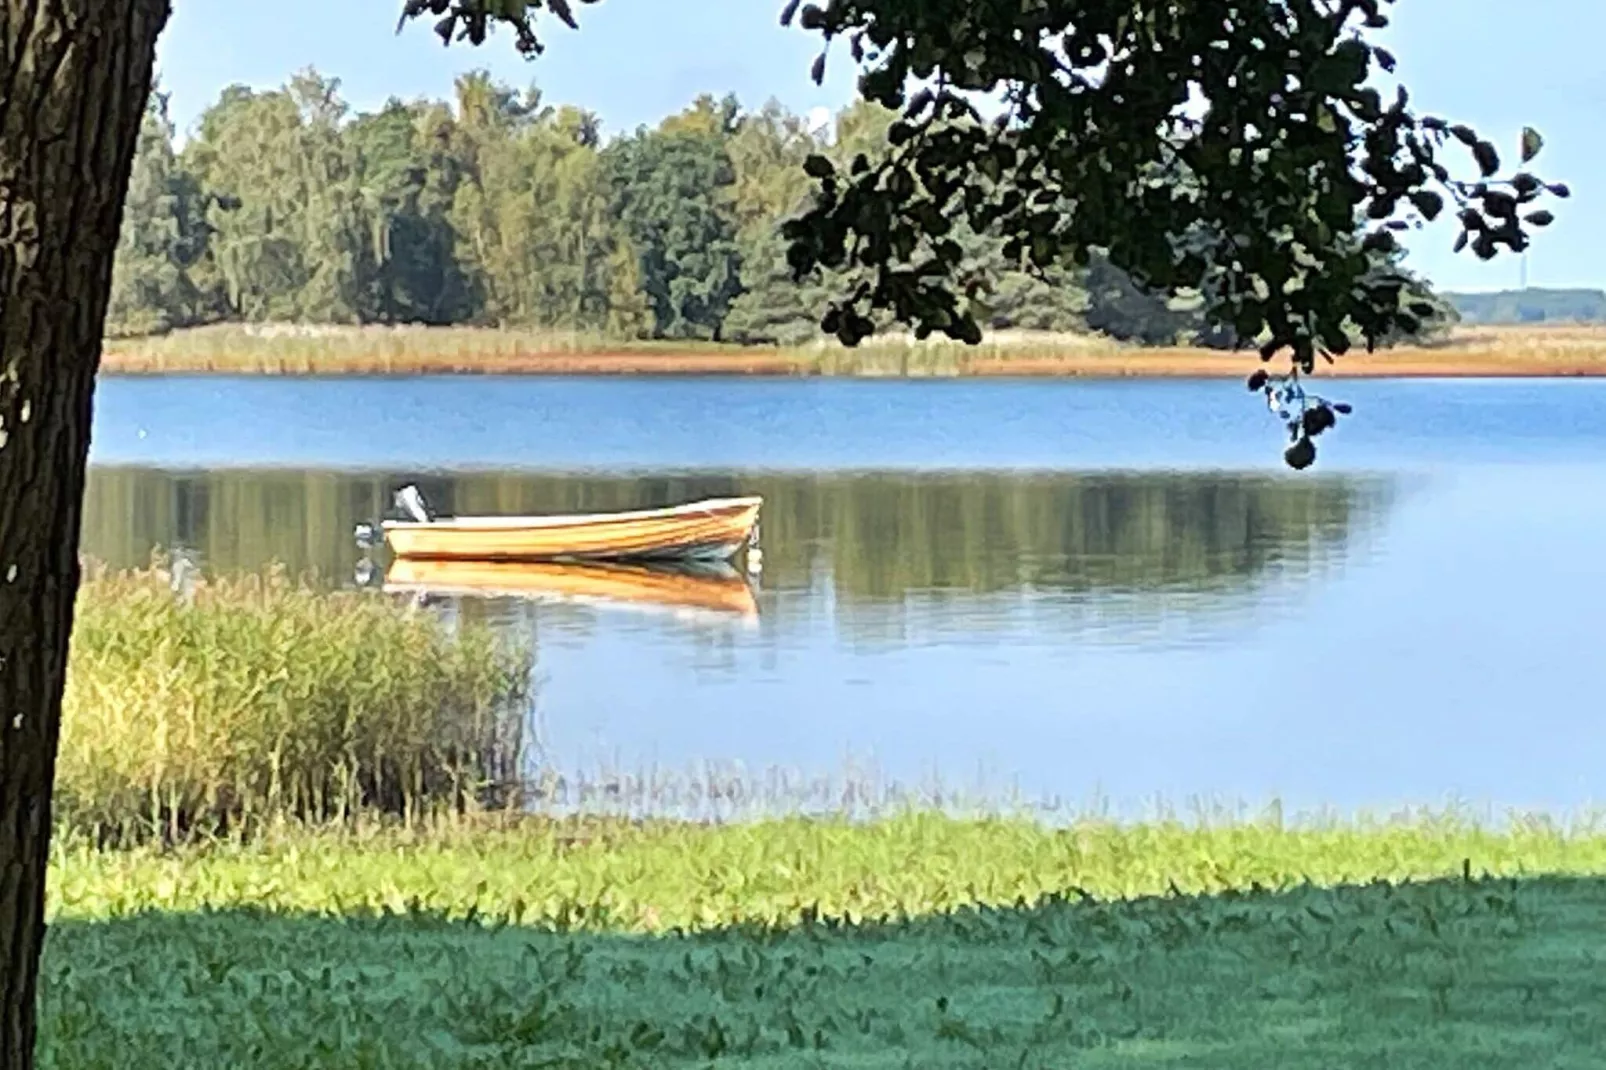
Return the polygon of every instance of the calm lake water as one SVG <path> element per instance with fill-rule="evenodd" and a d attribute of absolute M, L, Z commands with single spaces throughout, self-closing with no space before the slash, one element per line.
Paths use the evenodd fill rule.
<path fill-rule="evenodd" d="M 144 564 L 156 546 L 188 548 L 210 569 L 255 568 L 273 559 L 348 586 L 360 561 L 351 529 L 380 515 L 397 485 L 414 480 L 444 512 L 536 512 L 628 508 L 733 492 L 763 494 L 764 573 L 755 585 L 758 616 L 646 614 L 631 605 L 454 601 L 444 607 L 535 635 L 540 665 L 539 733 L 545 758 L 562 769 L 686 776 L 682 790 L 737 777 L 784 804 L 803 793 L 825 802 L 863 779 L 1128 812 L 1164 803 L 1382 810 L 1411 805 L 1573 810 L 1593 805 L 1606 762 L 1606 722 L 1596 668 L 1606 593 L 1606 382 L 1341 382 L 1327 392 L 1356 406 L 1307 474 L 1281 468 L 1279 425 L 1239 384 L 1214 382 L 982 382 L 454 379 L 334 381 L 111 378 L 99 389 L 84 549 L 120 565 Z"/>

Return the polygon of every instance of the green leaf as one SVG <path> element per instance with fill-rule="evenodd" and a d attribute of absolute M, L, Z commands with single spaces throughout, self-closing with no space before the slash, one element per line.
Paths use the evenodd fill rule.
<path fill-rule="evenodd" d="M 573 15 L 567 0 L 547 0 L 547 6 L 551 12 L 572 29 L 578 30 L 579 26 Z"/>
<path fill-rule="evenodd" d="M 1544 143 L 1539 132 L 1530 127 L 1524 127 L 1521 137 L 1521 159 L 1523 163 L 1527 163 L 1536 157 L 1542 148 Z"/>
<path fill-rule="evenodd" d="M 1302 470 L 1309 467 L 1316 460 L 1316 448 L 1310 438 L 1303 435 L 1285 451 L 1285 461 L 1291 469 Z"/>
<path fill-rule="evenodd" d="M 1389 253 L 1398 248 L 1398 243 L 1392 232 L 1385 230 L 1375 230 L 1368 233 L 1362 243 L 1363 250 L 1370 252 Z"/>
<path fill-rule="evenodd" d="M 1515 216 L 1518 206 L 1517 198 L 1498 190 L 1488 190 L 1482 194 L 1484 212 L 1488 215 L 1508 219 Z"/>
<path fill-rule="evenodd" d="M 1478 141 L 1473 146 L 1473 154 L 1482 175 L 1487 178 L 1492 176 L 1499 170 L 1500 164 L 1499 156 L 1493 145 L 1486 141 Z"/>
<path fill-rule="evenodd" d="M 835 170 L 834 166 L 828 158 L 820 154 L 816 153 L 808 156 L 804 161 L 803 168 L 806 174 L 816 179 L 822 179 L 832 176 Z"/>
<path fill-rule="evenodd" d="M 1443 208 L 1443 198 L 1438 194 L 1430 190 L 1420 190 L 1410 194 L 1410 200 L 1427 221 L 1433 221 L 1441 212 Z"/>

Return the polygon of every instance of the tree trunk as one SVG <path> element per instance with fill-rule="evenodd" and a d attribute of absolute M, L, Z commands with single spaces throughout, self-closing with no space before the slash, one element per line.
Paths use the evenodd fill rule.
<path fill-rule="evenodd" d="M 0 1070 L 26 1070 L 33 1065 L 38 964 L 44 933 L 44 893 L 50 829 L 50 804 L 66 663 L 79 572 L 77 555 L 94 386 L 124 196 L 151 80 L 157 38 L 168 16 L 168 0 L 0 0 Z"/>

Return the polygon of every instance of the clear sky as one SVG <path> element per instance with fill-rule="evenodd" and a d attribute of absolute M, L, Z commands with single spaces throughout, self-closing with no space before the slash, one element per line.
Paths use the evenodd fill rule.
<path fill-rule="evenodd" d="M 505 32 L 478 49 L 461 44 L 444 49 L 425 21 L 394 32 L 400 0 L 279 0 L 271 4 L 218 0 L 174 0 L 175 11 L 160 48 L 160 75 L 181 131 L 230 83 L 272 88 L 306 65 L 340 78 L 345 98 L 359 110 L 377 107 L 388 97 L 448 97 L 456 74 L 479 66 L 516 85 L 537 83 L 549 101 L 579 104 L 599 113 L 607 131 L 626 131 L 679 110 L 701 92 L 734 93 L 749 107 L 774 97 L 798 112 L 844 106 L 853 94 L 853 75 L 843 49 L 821 88 L 809 81 L 808 68 L 818 50 L 815 36 L 777 24 L 781 0 L 622 0 L 575 5 L 582 28 L 578 35 L 552 21 L 546 54 L 530 63 L 519 58 Z M 1594 176 L 1606 172 L 1606 70 L 1598 44 L 1606 35 L 1606 3 L 1592 0 L 1399 0 L 1383 43 L 1395 51 L 1418 108 L 1472 124 L 1511 157 L 1524 123 L 1538 127 L 1548 142 L 1535 167 L 1543 178 L 1568 182 L 1574 197 L 1555 206 L 1558 221 L 1536 241 L 1527 261 L 1529 285 L 1606 287 L 1606 205 Z M 1443 223 L 1410 238 L 1411 264 L 1446 289 L 1498 289 L 1519 284 L 1519 260 L 1505 255 L 1486 265 L 1467 252 L 1451 256 L 1454 224 Z"/>

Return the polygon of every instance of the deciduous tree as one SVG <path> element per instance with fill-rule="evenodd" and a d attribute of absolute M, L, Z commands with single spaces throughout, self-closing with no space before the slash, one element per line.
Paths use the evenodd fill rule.
<path fill-rule="evenodd" d="M 726 313 L 741 290 L 741 262 L 735 199 L 736 172 L 728 148 L 738 126 L 739 109 L 733 97 L 719 102 L 705 96 L 684 112 L 668 119 L 656 129 L 641 131 L 606 148 L 604 158 L 613 198 L 612 213 L 623 223 L 625 235 L 639 256 L 641 280 L 655 319 L 654 335 L 664 338 L 721 340 Z"/>

